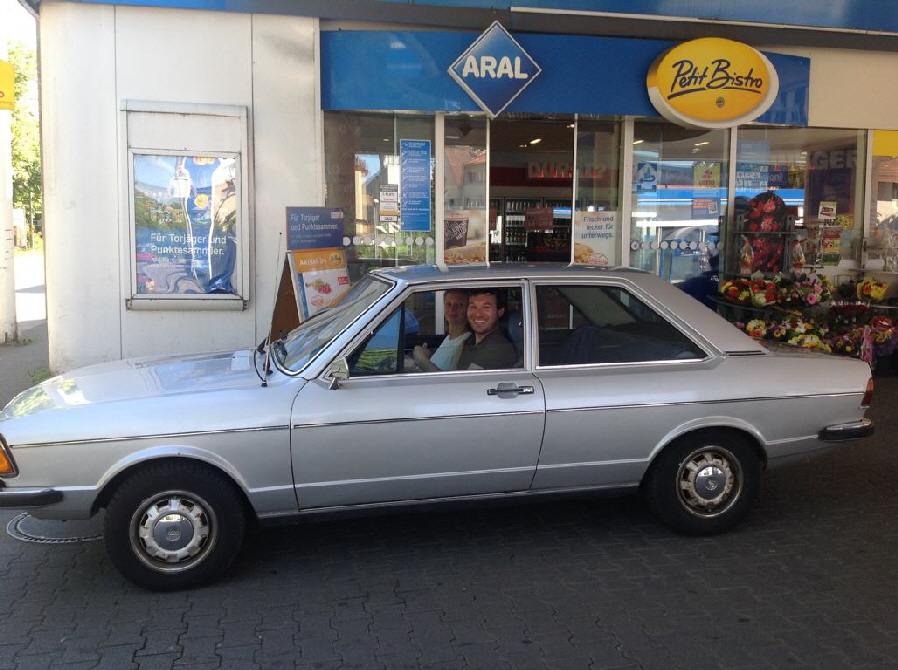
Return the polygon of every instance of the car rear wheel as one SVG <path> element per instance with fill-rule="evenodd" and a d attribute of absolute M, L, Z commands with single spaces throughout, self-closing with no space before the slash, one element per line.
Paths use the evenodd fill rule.
<path fill-rule="evenodd" d="M 233 484 L 224 475 L 211 471 L 200 464 L 167 462 L 149 466 L 122 481 L 113 494 L 107 507 L 104 532 L 107 553 L 113 563 L 127 579 L 147 589 L 163 591 L 195 587 L 211 582 L 221 577 L 239 552 L 246 524 L 246 516 L 242 502 Z"/>
<path fill-rule="evenodd" d="M 679 533 L 690 535 L 711 535 L 727 531 L 743 519 L 753 505 L 759 493 L 761 476 L 761 461 L 744 436 L 726 431 L 705 431 L 682 437 L 665 448 L 650 468 L 642 487 L 649 507 L 667 526 Z"/>

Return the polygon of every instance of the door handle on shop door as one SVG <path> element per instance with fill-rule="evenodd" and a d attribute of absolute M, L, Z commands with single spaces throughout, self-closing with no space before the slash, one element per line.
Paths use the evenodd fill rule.
<path fill-rule="evenodd" d="M 534 394 L 534 387 L 529 385 L 519 386 L 513 383 L 503 382 L 498 384 L 498 387 L 494 389 L 488 389 L 487 394 L 491 396 L 508 397 L 514 397 L 518 395 L 530 394 Z"/>

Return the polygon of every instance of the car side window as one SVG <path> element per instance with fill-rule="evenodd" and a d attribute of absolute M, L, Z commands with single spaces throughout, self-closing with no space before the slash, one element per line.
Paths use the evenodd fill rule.
<path fill-rule="evenodd" d="M 500 292 L 499 304 L 489 314 L 489 328 L 499 331 L 497 336 L 493 336 L 475 352 L 466 350 L 465 345 L 474 343 L 476 335 L 469 319 L 468 307 L 471 294 L 483 295 L 468 287 L 461 289 L 422 290 L 412 293 L 389 315 L 382 321 L 371 335 L 347 357 L 351 377 L 474 369 L 502 369 L 523 367 L 524 335 L 522 292 L 520 287 L 486 289 Z M 488 302 L 497 298 L 490 294 L 483 299 Z"/>
<path fill-rule="evenodd" d="M 536 287 L 539 345 L 539 366 L 638 362 L 695 359 L 703 358 L 705 354 L 698 346 L 653 309 L 627 290 L 616 286 L 576 285 L 554 285 Z"/>

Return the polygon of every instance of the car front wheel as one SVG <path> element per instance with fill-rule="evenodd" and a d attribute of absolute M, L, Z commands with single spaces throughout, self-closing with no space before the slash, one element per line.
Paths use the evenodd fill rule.
<path fill-rule="evenodd" d="M 706 431 L 692 435 L 684 436 L 664 449 L 650 468 L 643 483 L 644 494 L 651 510 L 668 526 L 677 532 L 688 535 L 711 535 L 727 531 L 743 519 L 753 505 L 759 493 L 762 467 L 760 459 L 746 439 L 738 434 L 722 431 Z"/>
<path fill-rule="evenodd" d="M 246 515 L 239 495 L 232 483 L 223 475 L 211 471 L 197 463 L 165 462 L 149 466 L 124 480 L 112 495 L 106 510 L 104 533 L 107 553 L 113 563 L 127 579 L 147 589 L 164 591 L 195 587 L 214 581 L 222 576 L 240 551 L 246 523 Z"/>

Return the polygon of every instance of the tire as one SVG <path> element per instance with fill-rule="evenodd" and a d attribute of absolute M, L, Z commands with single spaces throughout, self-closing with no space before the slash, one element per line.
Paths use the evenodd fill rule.
<path fill-rule="evenodd" d="M 712 535 L 728 531 L 743 519 L 755 503 L 760 490 L 762 464 L 759 457 L 745 437 L 734 432 L 722 431 L 703 431 L 677 439 L 662 451 L 650 468 L 643 482 L 643 492 L 650 509 L 663 523 L 676 532 L 686 535 Z"/>
<path fill-rule="evenodd" d="M 246 512 L 241 498 L 233 483 L 224 475 L 211 470 L 198 463 L 170 461 L 152 465 L 126 478 L 118 485 L 107 506 L 104 529 L 106 551 L 111 561 L 125 578 L 147 590 L 166 591 L 197 587 L 219 579 L 233 562 L 241 547 L 246 524 Z"/>

